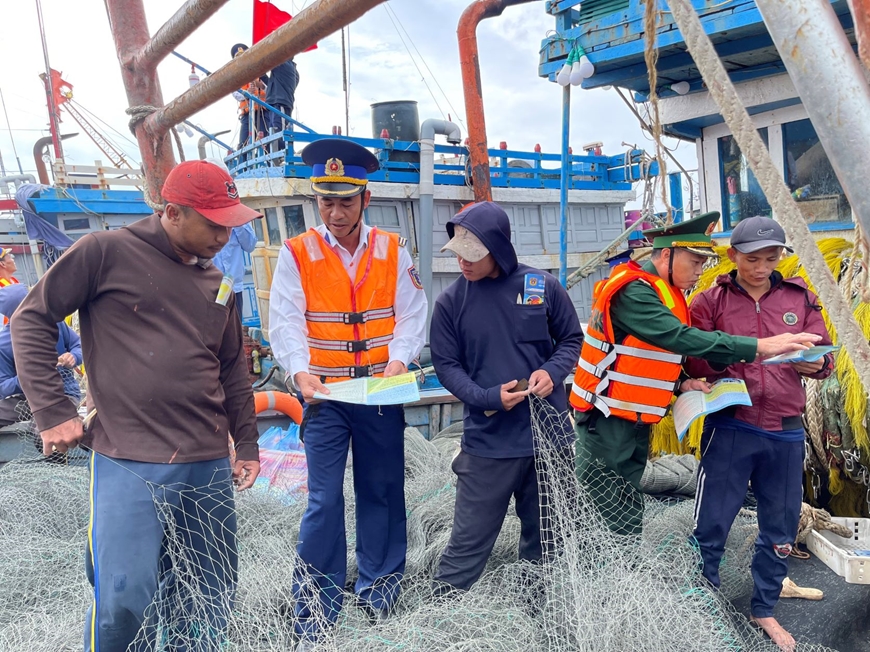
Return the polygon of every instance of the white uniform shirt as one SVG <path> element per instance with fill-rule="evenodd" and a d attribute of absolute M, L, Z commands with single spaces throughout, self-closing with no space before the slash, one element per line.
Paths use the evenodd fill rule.
<path fill-rule="evenodd" d="M 269 332 L 270 345 L 277 362 L 294 377 L 297 372 L 309 372 L 310 355 L 307 339 L 308 334 L 305 316 L 307 305 L 301 282 L 300 272 L 292 253 L 283 245 L 279 254 L 270 293 Z M 398 255 L 397 286 L 395 300 L 395 319 L 394 338 L 388 345 L 390 362 L 399 361 L 407 365 L 417 357 L 425 344 L 427 308 L 427 300 L 424 292 L 415 283 L 412 273 L 416 274 L 410 254 L 404 247 L 400 247 Z M 371 229 L 368 225 L 360 224 L 360 242 L 355 252 L 350 252 L 338 243 L 323 224 L 315 228 L 341 260 L 351 279 L 355 278 L 359 263 L 366 249 Z"/>

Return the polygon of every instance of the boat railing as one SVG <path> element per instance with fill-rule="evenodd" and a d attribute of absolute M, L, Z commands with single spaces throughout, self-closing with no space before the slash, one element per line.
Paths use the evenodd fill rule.
<path fill-rule="evenodd" d="M 67 164 L 58 158 L 52 165 L 55 186 L 60 188 L 81 187 L 88 187 L 103 190 L 107 190 L 113 187 L 140 188 L 145 184 L 141 169 L 120 168 L 105 166 L 98 159 L 93 166 Z"/>
<path fill-rule="evenodd" d="M 368 177 L 372 181 L 419 184 L 419 142 L 384 138 L 361 138 L 318 134 L 313 131 L 288 130 L 268 135 L 231 153 L 225 160 L 233 177 L 268 177 L 307 178 L 311 176 L 311 168 L 305 165 L 299 154 L 306 144 L 326 137 L 350 140 L 373 150 L 379 158 L 380 169 Z M 641 150 L 633 149 L 615 156 L 586 153 L 570 155 L 570 190 L 628 190 L 632 183 L 657 173 L 657 165 Z M 561 181 L 561 155 L 556 153 L 533 152 L 490 148 L 492 187 L 559 189 Z M 468 166 L 468 148 L 436 143 L 435 183 L 441 185 L 470 185 Z"/>

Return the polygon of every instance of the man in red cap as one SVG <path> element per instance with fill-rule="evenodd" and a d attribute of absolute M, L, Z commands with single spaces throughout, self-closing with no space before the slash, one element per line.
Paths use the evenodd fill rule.
<path fill-rule="evenodd" d="M 146 648 L 159 626 L 151 617 L 142 629 L 146 611 L 160 588 L 160 600 L 172 599 L 167 586 L 196 586 L 196 601 L 177 596 L 172 623 L 160 623 L 168 647 L 188 649 L 180 638 L 195 630 L 217 649 L 224 635 L 236 585 L 237 559 L 233 482 L 239 491 L 251 486 L 259 472 L 256 421 L 232 287 L 222 288 L 222 275 L 210 261 L 227 242 L 231 229 L 261 216 L 240 203 L 235 183 L 225 170 L 208 161 L 189 161 L 174 167 L 161 190 L 165 203 L 161 211 L 120 230 L 91 233 L 79 240 L 56 262 L 23 301 L 12 323 L 14 355 L 29 364 L 19 366 L 19 381 L 33 412 L 47 455 L 82 445 L 92 450 L 87 570 L 95 591 L 85 628 L 86 651 L 124 651 L 137 636 Z M 79 310 L 85 364 L 89 374 L 89 407 L 95 414 L 85 431 L 75 407 L 64 395 L 63 381 L 57 373 L 57 322 Z M 186 564 L 173 570 L 173 583 L 163 571 L 170 527 L 183 546 Z M 235 463 L 229 463 L 228 436 L 234 441 Z"/>

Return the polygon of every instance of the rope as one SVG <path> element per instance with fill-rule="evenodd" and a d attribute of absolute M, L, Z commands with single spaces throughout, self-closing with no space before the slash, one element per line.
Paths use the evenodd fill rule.
<path fill-rule="evenodd" d="M 137 105 L 127 108 L 125 111 L 130 118 L 128 125 L 131 132 L 135 137 L 137 127 L 150 115 L 157 111 L 159 108 L 151 105 Z M 159 212 L 163 207 L 162 203 L 153 201 L 151 195 L 147 180 L 147 173 L 143 175 L 143 192 L 144 200 L 151 209 Z M 182 142 L 179 135 L 175 129 L 171 127 L 170 131 L 174 138 L 178 152 L 179 158 L 181 162 L 185 161 Z M 145 165 L 143 160 L 143 174 Z"/>
<path fill-rule="evenodd" d="M 807 435 L 811 445 L 811 454 L 806 456 L 805 468 L 817 471 L 826 471 L 829 467 L 824 442 L 824 416 L 821 403 L 821 380 L 807 379 L 806 384 L 806 403 L 805 410 Z"/>
<path fill-rule="evenodd" d="M 870 390 L 870 347 L 853 315 L 847 300 L 843 297 L 815 242 L 807 224 L 748 114 L 689 0 L 670 0 L 669 5 L 675 21 L 684 37 L 688 49 L 697 65 L 705 83 L 750 165 L 768 201 L 791 241 L 826 308 L 832 322 L 853 360 L 865 394 Z"/>
<path fill-rule="evenodd" d="M 659 166 L 659 175 L 662 181 L 660 185 L 661 199 L 667 211 L 666 225 L 673 224 L 673 213 L 666 191 L 667 167 L 664 154 L 665 150 L 662 140 L 662 128 L 659 110 L 659 99 L 657 93 L 657 73 L 658 51 L 655 45 L 657 25 L 660 14 L 657 10 L 657 0 L 645 0 L 644 28 L 645 36 L 645 49 L 644 56 L 649 76 L 650 90 L 649 101 L 651 106 L 650 117 L 653 138 L 656 146 L 656 156 Z"/>

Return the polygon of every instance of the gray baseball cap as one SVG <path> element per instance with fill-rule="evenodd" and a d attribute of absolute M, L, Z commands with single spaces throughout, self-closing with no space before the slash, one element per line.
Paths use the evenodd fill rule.
<path fill-rule="evenodd" d="M 791 253 L 793 249 L 787 246 L 785 233 L 781 226 L 773 219 L 763 216 L 754 216 L 743 220 L 733 229 L 730 240 L 731 246 L 741 253 L 747 254 L 771 247 L 782 247 Z"/>

